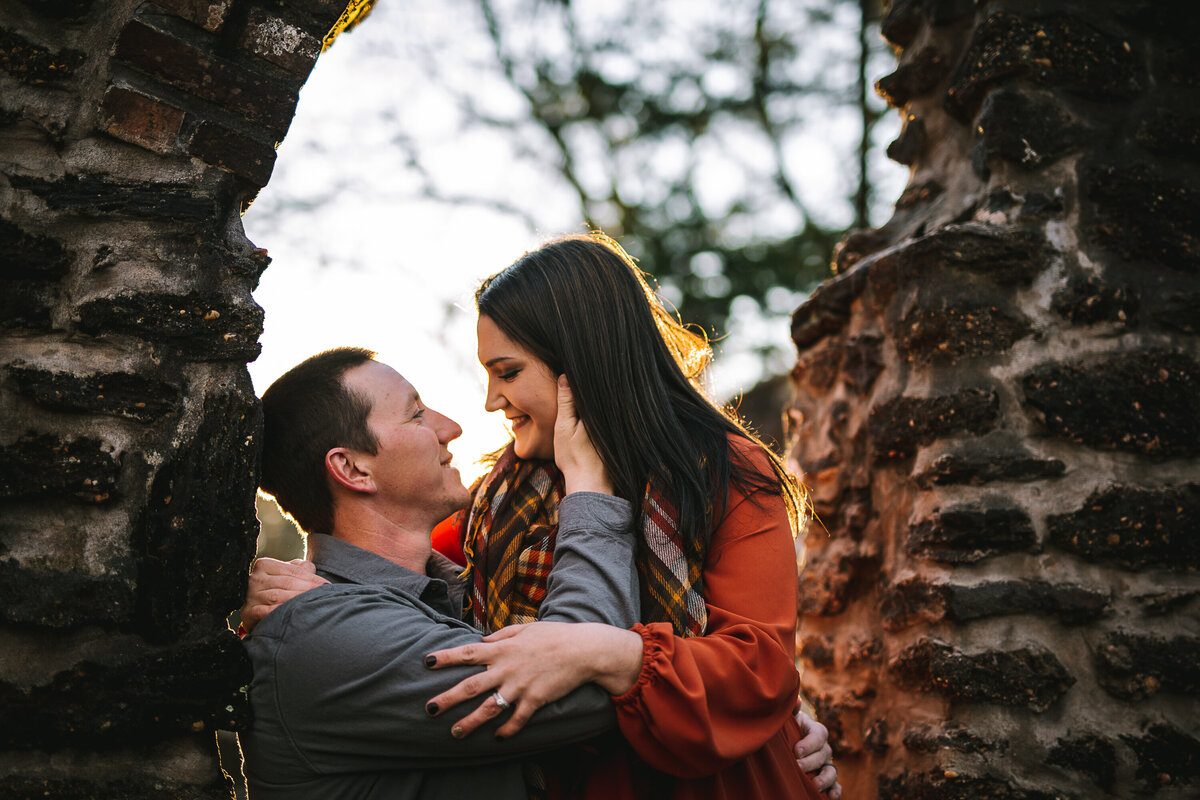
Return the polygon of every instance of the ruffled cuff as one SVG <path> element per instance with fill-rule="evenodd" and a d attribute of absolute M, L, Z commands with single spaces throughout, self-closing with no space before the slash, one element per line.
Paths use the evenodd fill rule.
<path fill-rule="evenodd" d="M 655 680 L 659 673 L 658 663 L 666 658 L 664 635 L 668 641 L 673 637 L 673 632 L 669 623 L 655 623 L 648 625 L 638 623 L 629 629 L 641 635 L 643 646 L 643 656 L 641 668 L 633 686 L 624 694 L 612 697 L 614 705 L 618 707 L 631 705 L 637 702 L 645 688 Z"/>

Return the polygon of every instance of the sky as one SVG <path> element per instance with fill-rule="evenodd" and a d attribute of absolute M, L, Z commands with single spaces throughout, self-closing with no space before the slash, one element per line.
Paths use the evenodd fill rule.
<path fill-rule="evenodd" d="M 522 99 L 486 69 L 492 48 L 468 0 L 382 0 L 359 27 L 341 36 L 320 59 L 301 93 L 296 116 L 279 150 L 274 175 L 242 219 L 248 238 L 273 258 L 253 296 L 266 313 L 261 356 L 248 367 L 258 394 L 290 367 L 318 351 L 344 345 L 368 347 L 411 381 L 428 405 L 460 422 L 465 434 L 450 447 L 466 480 L 481 474 L 478 457 L 501 446 L 508 438 L 502 414 L 484 412 L 485 375 L 475 358 L 473 291 L 479 282 L 555 234 L 582 230 L 576 195 L 549 174 L 515 158 L 510 145 L 488 130 L 463 129 L 460 110 L 439 84 L 447 82 L 475 87 L 495 114 L 512 113 Z M 761 360 L 751 352 L 763 342 L 782 343 L 785 362 L 791 352 L 786 316 L 770 321 L 751 313 L 735 319 L 710 374 L 710 392 L 721 400 L 752 386 L 762 375 Z M 819 139 L 804 142 L 808 170 L 802 183 L 819 207 L 821 195 L 841 191 L 830 144 Z M 423 191 L 431 175 L 445 195 L 535 198 L 536 223 L 480 204 L 450 205 L 428 199 Z M 408 153 L 418 146 L 425 172 L 414 168 Z M 431 79 L 430 59 L 437 59 L 436 81 Z M 886 179 L 903 185 L 898 169 Z"/>

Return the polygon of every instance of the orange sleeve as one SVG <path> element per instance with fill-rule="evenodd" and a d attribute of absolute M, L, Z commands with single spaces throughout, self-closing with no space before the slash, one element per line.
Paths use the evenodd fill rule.
<path fill-rule="evenodd" d="M 465 524 L 465 512 L 460 511 L 437 524 L 432 531 L 431 538 L 432 549 L 442 554 L 460 566 L 466 566 L 467 560 L 462 548 L 463 534 L 463 528 Z"/>
<path fill-rule="evenodd" d="M 684 778 L 709 776 L 756 751 L 784 726 L 794 708 L 799 680 L 794 661 L 798 579 L 793 538 L 781 498 L 760 493 L 751 500 L 733 492 L 729 511 L 713 535 L 704 571 L 704 592 L 709 616 L 706 635 L 686 639 L 674 635 L 668 622 L 636 626 L 643 639 L 643 665 L 635 685 L 627 694 L 614 698 L 621 732 L 639 756 L 656 769 Z"/>

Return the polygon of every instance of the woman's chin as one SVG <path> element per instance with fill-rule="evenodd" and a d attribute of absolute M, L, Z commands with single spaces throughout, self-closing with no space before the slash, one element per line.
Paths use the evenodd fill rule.
<path fill-rule="evenodd" d="M 517 456 L 524 459 L 535 460 L 554 460 L 553 446 L 542 447 L 537 441 L 531 441 L 526 437 L 516 436 L 514 443 L 514 450 Z"/>

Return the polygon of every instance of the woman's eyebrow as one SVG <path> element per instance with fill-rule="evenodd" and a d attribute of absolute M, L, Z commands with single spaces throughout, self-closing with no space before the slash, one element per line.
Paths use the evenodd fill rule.
<path fill-rule="evenodd" d="M 499 362 L 509 360 L 513 360 L 515 357 L 505 355 L 493 358 L 484 363 L 485 368 L 490 368 L 495 364 Z"/>

